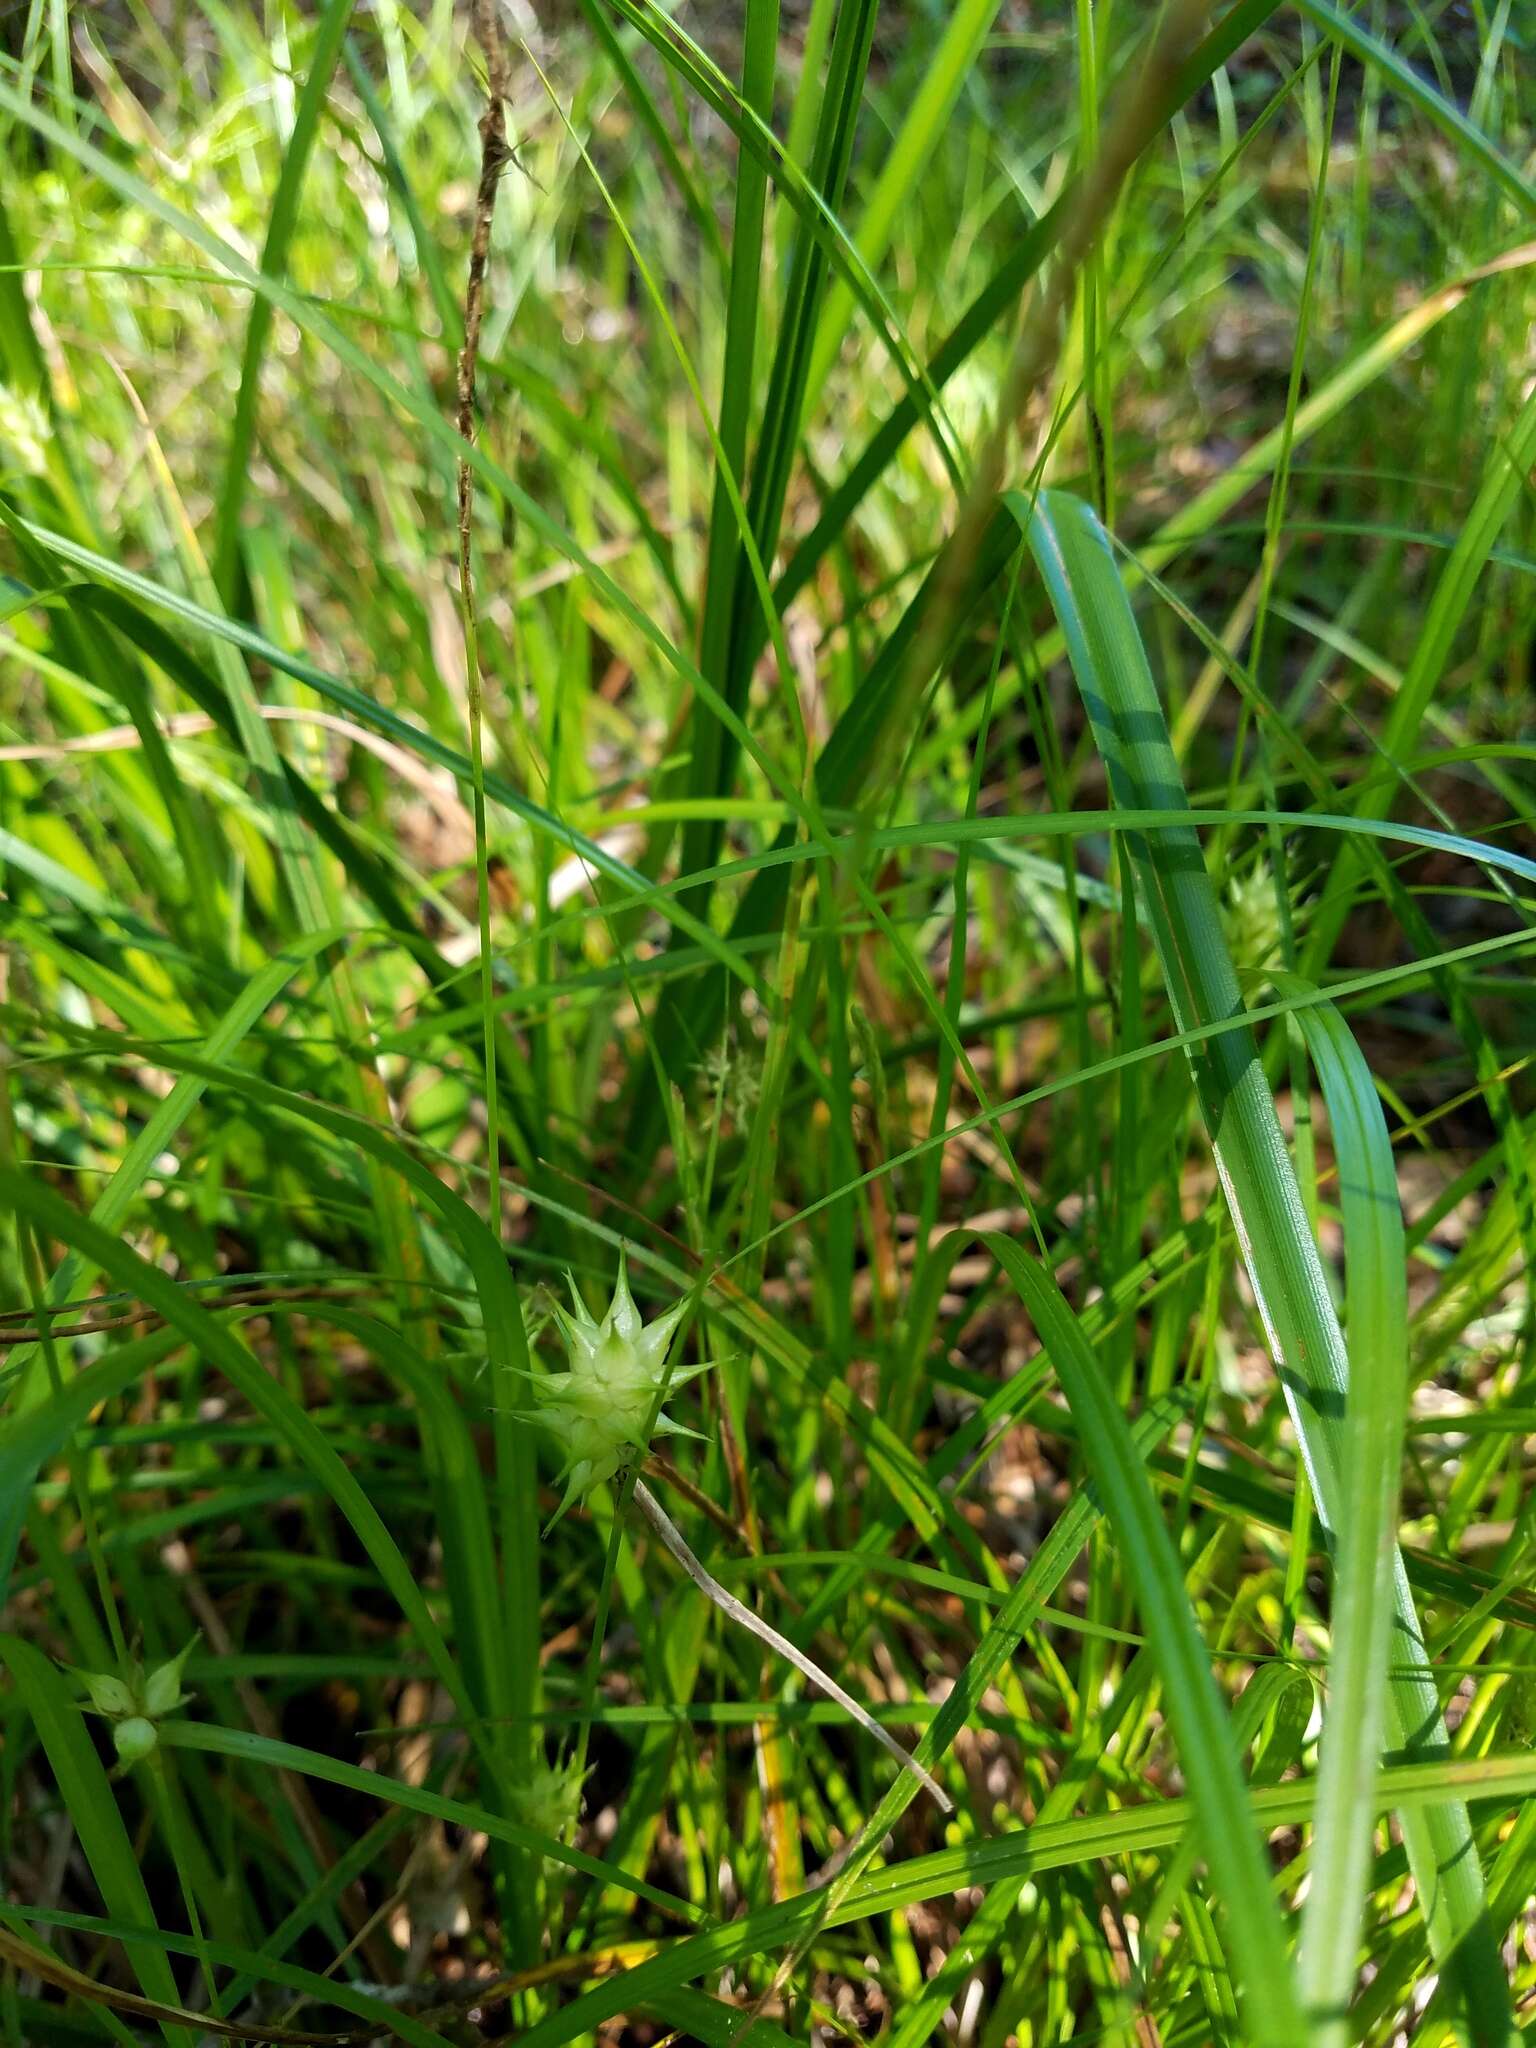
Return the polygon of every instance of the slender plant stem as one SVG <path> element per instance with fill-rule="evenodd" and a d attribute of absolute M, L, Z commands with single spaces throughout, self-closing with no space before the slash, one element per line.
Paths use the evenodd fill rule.
<path fill-rule="evenodd" d="M 787 1639 L 726 1590 L 707 1572 L 643 1480 L 636 1478 L 633 1498 L 658 1536 L 689 1578 L 727 1617 L 763 1641 L 836 1702 L 907 1770 L 913 1774 L 946 1814 L 954 1811 L 953 1802 L 924 1767 L 830 1676 Z"/>

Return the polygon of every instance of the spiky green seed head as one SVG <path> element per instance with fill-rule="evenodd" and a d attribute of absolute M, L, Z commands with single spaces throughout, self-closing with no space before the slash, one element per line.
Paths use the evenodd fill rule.
<path fill-rule="evenodd" d="M 681 1304 L 645 1325 L 629 1289 L 623 1254 L 611 1304 L 600 1322 L 591 1317 L 571 1281 L 572 1311 L 556 1305 L 554 1314 L 565 1345 L 569 1370 L 534 1380 L 538 1409 L 524 1418 L 542 1423 L 559 1441 L 565 1454 L 560 1476 L 568 1482 L 551 1528 L 575 1500 L 617 1474 L 645 1450 L 650 1434 L 692 1434 L 656 1408 L 664 1389 L 681 1384 L 709 1368 L 705 1363 L 667 1372 L 667 1354 L 684 1309 Z"/>
<path fill-rule="evenodd" d="M 1234 876 L 1230 883 L 1224 917 L 1226 936 L 1237 966 L 1256 971 L 1271 963 L 1280 950 L 1281 926 L 1274 875 L 1268 863 L 1262 861 L 1246 872 Z"/>
<path fill-rule="evenodd" d="M 517 1819 L 526 1827 L 563 1844 L 574 1830 L 580 1815 L 586 1773 L 578 1773 L 572 1764 L 554 1767 L 536 1766 L 526 1784 L 517 1790 L 514 1796 Z"/>

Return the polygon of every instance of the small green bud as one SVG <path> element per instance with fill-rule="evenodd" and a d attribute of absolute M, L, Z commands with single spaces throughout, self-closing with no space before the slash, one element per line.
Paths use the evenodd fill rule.
<path fill-rule="evenodd" d="M 111 1674 L 92 1673 L 72 1668 L 73 1674 L 85 1687 L 90 1697 L 92 1710 L 105 1716 L 114 1717 L 135 1713 L 135 1701 L 128 1685 L 120 1678 Z"/>
<path fill-rule="evenodd" d="M 145 1714 L 153 1718 L 162 1717 L 186 1702 L 191 1697 L 181 1691 L 181 1679 L 186 1662 L 198 1640 L 195 1634 L 180 1653 L 148 1675 L 143 1688 L 143 1706 Z"/>
<path fill-rule="evenodd" d="M 747 1124 L 755 1111 L 761 1094 L 761 1074 L 752 1049 L 724 1038 L 698 1061 L 697 1070 L 723 1110 L 740 1129 Z M 681 1123 L 674 1128 L 686 1128 L 686 1112 Z M 684 1102 L 681 1091 L 677 1091 L 678 1103 Z"/>
<path fill-rule="evenodd" d="M 158 1745 L 157 1721 L 187 1702 L 189 1696 L 181 1691 L 181 1679 L 187 1660 L 200 1637 L 196 1634 L 176 1656 L 146 1675 L 141 1663 L 134 1659 L 126 1676 L 72 1670 L 89 1695 L 91 1705 L 84 1710 L 103 1714 L 113 1725 L 113 1742 L 125 1768 L 143 1759 Z"/>
<path fill-rule="evenodd" d="M 113 1740 L 118 1755 L 124 1766 L 131 1766 L 145 1759 L 158 1745 L 158 1734 L 154 1723 L 146 1717 L 134 1715 L 116 1722 L 113 1731 Z"/>

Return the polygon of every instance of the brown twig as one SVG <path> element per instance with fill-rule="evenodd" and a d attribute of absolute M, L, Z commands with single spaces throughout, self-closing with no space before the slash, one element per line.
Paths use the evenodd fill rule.
<path fill-rule="evenodd" d="M 480 941 L 480 981 L 484 1020 L 486 1147 L 492 1224 L 499 1222 L 501 1203 L 494 994 L 491 960 L 491 909 L 483 739 L 484 696 L 472 565 L 473 479 L 467 453 L 457 463 L 458 581 L 464 649 L 477 883 L 477 924 Z M 513 155 L 506 133 L 505 108 L 510 79 L 496 15 L 497 0 L 473 0 L 474 24 L 487 66 L 487 107 L 480 121 L 481 165 L 474 212 L 463 338 L 457 365 L 456 426 L 466 445 L 474 439 L 475 386 L 496 195 L 501 173 Z"/>
<path fill-rule="evenodd" d="M 474 0 L 475 32 L 486 59 L 488 104 L 479 124 L 482 148 L 481 167 L 475 205 L 465 309 L 465 331 L 457 366 L 457 429 L 466 442 L 473 439 L 476 370 L 485 298 L 485 284 L 498 181 L 513 153 L 507 139 L 504 109 L 510 78 L 496 17 L 495 0 Z M 461 569 L 467 581 L 471 509 L 471 472 L 467 460 L 461 457 L 458 467 Z"/>
<path fill-rule="evenodd" d="M 216 1305 L 220 1309 L 251 1308 L 310 1301 L 347 1299 L 374 1291 L 368 1286 L 362 1284 L 327 1288 L 271 1287 L 228 1296 Z M 88 1336 L 135 1326 L 163 1323 L 167 1319 L 157 1311 L 144 1306 L 116 1316 L 85 1320 L 70 1324 L 49 1323 L 46 1333 L 51 1339 Z M 44 1329 L 34 1322 L 14 1327 L 0 1327 L 0 1349 L 43 1341 Z"/>

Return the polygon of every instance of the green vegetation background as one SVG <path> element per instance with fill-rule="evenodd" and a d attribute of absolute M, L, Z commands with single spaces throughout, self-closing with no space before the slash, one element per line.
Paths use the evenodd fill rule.
<path fill-rule="evenodd" d="M 5 1586 L 0 2033 L 30 2044 L 335 2034 L 426 2043 L 729 2041 L 771 2041 L 1510 2042 L 1536 1985 L 1530 1465 L 1536 1434 L 1531 986 L 1536 236 L 1530 12 L 1512 2 L 1139 8 L 1120 0 L 662 8 L 33 0 L 0 21 L 0 1198 L 0 1567 Z M 627 1459 L 546 1531 L 563 1487 L 529 1382 L 563 1366 L 550 1290 L 606 1305 L 622 1256 L 647 1317 L 684 1305 L 669 1413 L 699 1432 Z M 707 1569 L 917 1750 L 956 1813 L 707 1600 L 630 1508 L 643 1473 Z M 467 305 L 479 321 L 468 413 L 458 379 Z"/>

